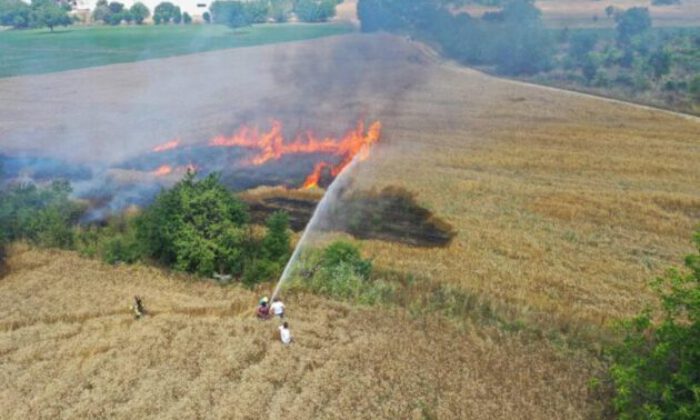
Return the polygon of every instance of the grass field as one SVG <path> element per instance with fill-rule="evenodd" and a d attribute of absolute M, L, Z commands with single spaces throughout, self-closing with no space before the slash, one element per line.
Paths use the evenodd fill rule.
<path fill-rule="evenodd" d="M 173 56 L 229 48 L 243 47 L 316 38 L 346 33 L 352 30 L 352 26 L 340 23 L 327 24 L 296 24 L 262 25 L 233 30 L 221 25 L 183 25 L 96 27 L 71 27 L 50 32 L 46 29 L 19 31 L 0 31 L 0 78 L 28 74 L 36 74 Z"/>

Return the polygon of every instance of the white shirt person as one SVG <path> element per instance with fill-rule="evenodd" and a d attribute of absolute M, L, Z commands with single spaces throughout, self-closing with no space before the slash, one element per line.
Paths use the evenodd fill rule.
<path fill-rule="evenodd" d="M 281 318 L 284 318 L 285 306 L 283 303 L 279 298 L 275 298 L 273 302 L 270 307 L 272 314 Z"/>
<path fill-rule="evenodd" d="M 288 345 L 292 342 L 293 338 L 290 331 L 288 327 L 288 323 L 284 322 L 279 328 L 280 334 L 280 338 L 282 342 L 284 345 Z"/>

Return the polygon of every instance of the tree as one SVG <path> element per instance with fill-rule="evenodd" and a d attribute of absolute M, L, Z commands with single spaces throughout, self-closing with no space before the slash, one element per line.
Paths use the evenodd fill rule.
<path fill-rule="evenodd" d="M 136 24 L 140 25 L 143 24 L 144 20 L 150 16 L 150 11 L 146 5 L 140 2 L 138 2 L 133 4 L 129 10 Z"/>
<path fill-rule="evenodd" d="M 293 5 L 291 0 L 271 0 L 270 2 L 269 11 L 268 15 L 277 22 L 281 23 L 287 21 L 293 9 Z"/>
<path fill-rule="evenodd" d="M 0 26 L 10 26 L 17 29 L 28 28 L 31 22 L 30 17 L 31 13 L 31 9 L 29 5 L 20 0 L 0 0 Z"/>
<path fill-rule="evenodd" d="M 297 16 L 301 21 L 308 22 L 323 22 L 335 16 L 337 2 L 334 0 L 297 0 L 294 10 Z"/>
<path fill-rule="evenodd" d="M 615 11 L 616 11 L 615 7 L 611 5 L 610 5 L 605 8 L 605 11 L 607 18 L 611 18 L 615 15 Z"/>
<path fill-rule="evenodd" d="M 191 24 L 192 22 L 192 17 L 188 14 L 190 13 L 184 12 L 182 16 L 183 22 L 185 24 Z"/>
<path fill-rule="evenodd" d="M 101 21 L 106 23 L 106 17 L 111 13 L 108 4 L 107 0 L 98 0 L 95 9 L 93 10 L 92 17 L 95 22 Z"/>
<path fill-rule="evenodd" d="M 182 21 L 182 14 L 181 10 L 179 6 L 176 6 L 173 12 L 172 19 L 175 24 L 180 24 Z"/>
<path fill-rule="evenodd" d="M 671 54 L 664 49 L 660 49 L 651 54 L 648 60 L 648 64 L 649 64 L 651 68 L 653 73 L 654 79 L 658 80 L 662 77 L 666 75 L 670 72 L 671 64 Z"/>
<path fill-rule="evenodd" d="M 244 227 L 248 221 L 248 215 L 242 202 L 227 191 L 220 182 L 217 175 L 210 175 L 201 180 L 195 180 L 195 174 L 190 172 L 171 189 L 159 194 L 152 205 L 136 221 L 137 237 L 141 242 L 147 255 L 178 270 L 209 276 L 215 271 L 222 273 L 239 274 L 243 271 L 243 264 L 245 256 L 245 240 Z"/>
<path fill-rule="evenodd" d="M 287 214 L 283 212 L 275 212 L 267 221 L 267 232 L 262 242 L 262 249 L 264 257 L 269 260 L 277 262 L 284 262 L 289 258 L 290 244 L 289 223 Z"/>
<path fill-rule="evenodd" d="M 41 188 L 31 184 L 10 187 L 3 191 L 3 198 L 0 202 L 0 229 L 3 233 L 4 240 L 9 241 L 24 239 L 40 245 L 67 248 L 72 247 L 74 240 L 74 233 L 72 227 L 80 218 L 85 209 L 69 199 L 72 189 L 67 181 L 54 181 L 50 186 Z"/>
<path fill-rule="evenodd" d="M 610 370 L 616 392 L 613 403 L 622 418 L 674 418 L 683 419 L 700 418 L 700 230 L 694 236 L 694 242 L 698 252 L 685 258 L 685 270 L 673 269 L 654 283 L 654 289 L 661 302 L 661 313 L 655 314 L 650 308 L 623 324 L 624 341 L 612 351 L 613 361 Z"/>
<path fill-rule="evenodd" d="M 266 23 L 269 13 L 270 6 L 268 1 L 258 0 L 245 2 L 246 13 L 250 22 L 253 23 Z"/>
<path fill-rule="evenodd" d="M 72 24 L 73 20 L 68 14 L 66 9 L 49 0 L 33 0 L 32 5 L 32 11 L 30 17 L 31 26 L 38 27 L 48 27 L 52 33 L 55 26 L 68 26 Z"/>
<path fill-rule="evenodd" d="M 700 103 L 700 76 L 695 76 L 690 82 L 688 88 L 689 92 L 691 96 L 694 101 Z"/>
<path fill-rule="evenodd" d="M 650 29 L 652 25 L 652 23 L 648 8 L 638 7 L 633 7 L 618 15 L 616 28 L 617 32 L 617 39 L 620 44 L 629 44 L 634 37 L 644 33 Z"/>
<path fill-rule="evenodd" d="M 153 15 L 155 24 L 167 24 L 172 21 L 176 14 L 176 10 L 179 11 L 179 7 L 176 7 L 173 3 L 169 2 L 160 2 L 154 9 Z"/>
<path fill-rule="evenodd" d="M 217 0 L 211 4 L 210 9 L 213 16 L 213 22 L 219 24 L 223 24 L 233 28 L 241 27 L 250 25 L 251 23 L 245 7 L 243 3 L 239 1 L 221 1 Z"/>
<path fill-rule="evenodd" d="M 598 42 L 598 38 L 596 32 L 575 32 L 570 39 L 569 52 L 570 56 L 577 62 L 582 62 L 586 57 L 594 48 Z"/>
<path fill-rule="evenodd" d="M 211 23 L 211 16 L 209 12 L 204 12 L 202 18 L 203 16 L 203 20 L 207 23 Z"/>

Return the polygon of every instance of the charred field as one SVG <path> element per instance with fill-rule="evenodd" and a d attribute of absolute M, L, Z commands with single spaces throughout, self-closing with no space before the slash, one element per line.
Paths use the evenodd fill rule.
<path fill-rule="evenodd" d="M 156 190 L 173 182 L 191 165 L 202 171 L 219 170 L 231 189 L 240 191 L 258 221 L 277 208 L 291 211 L 293 227 L 300 230 L 323 191 L 300 189 L 323 161 L 316 183 L 325 187 L 344 157 L 331 151 L 287 155 L 252 166 L 263 149 L 247 147 L 209 147 L 220 136 L 232 137 L 244 127 L 259 127 L 259 138 L 272 129 L 271 118 L 280 120 L 287 145 L 308 131 L 338 140 L 364 122 L 363 134 L 375 120 L 381 122 L 381 138 L 357 167 L 343 196 L 347 201 L 324 236 L 351 236 L 380 269 L 415 276 L 492 303 L 499 316 L 517 324 L 536 325 L 558 337 L 592 330 L 605 333 L 612 322 L 651 302 L 647 282 L 691 250 L 689 237 L 700 216 L 700 138 L 697 119 L 499 79 L 439 61 L 424 46 L 399 37 L 355 34 L 336 38 L 208 53 L 37 76 L 0 79 L 0 152 L 19 166 L 34 168 L 45 158 L 48 166 L 79 183 L 103 176 L 129 192 L 148 184 Z M 249 308 L 264 291 L 226 288 L 142 266 L 111 267 L 64 252 L 35 250 L 17 244 L 11 251 L 8 274 L 0 281 L 0 359 L 2 363 L 0 397 L 13 417 L 97 416 L 234 417 L 276 416 L 335 417 L 350 412 L 361 418 L 600 418 L 603 408 L 587 384 L 599 365 L 595 355 L 468 318 L 456 322 L 411 309 L 355 306 L 304 293 L 289 295 L 290 319 L 300 344 L 286 351 L 252 318 Z M 148 322 L 134 323 L 126 308 L 129 297 L 140 292 L 156 314 Z M 113 203 L 113 190 L 95 202 Z"/>

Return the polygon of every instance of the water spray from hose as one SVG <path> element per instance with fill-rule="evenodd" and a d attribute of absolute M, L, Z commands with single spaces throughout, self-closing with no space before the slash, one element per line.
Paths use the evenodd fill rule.
<path fill-rule="evenodd" d="M 271 302 L 276 298 L 282 286 L 292 274 L 301 253 L 307 242 L 318 228 L 320 223 L 338 201 L 343 187 L 347 185 L 352 170 L 359 161 L 363 160 L 366 153 L 357 156 L 339 173 L 329 186 L 326 192 L 316 207 L 313 214 L 293 252 L 275 288 L 271 298 Z"/>

